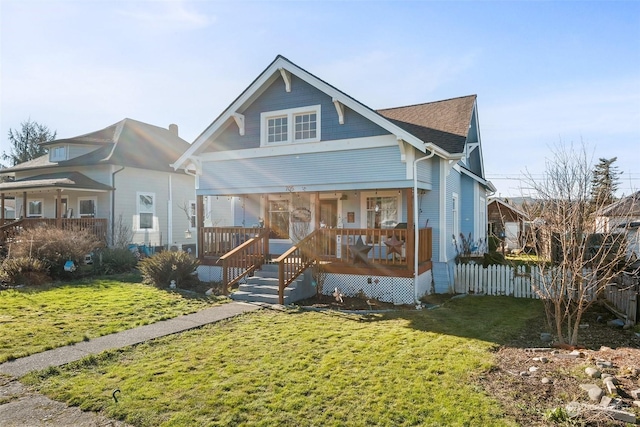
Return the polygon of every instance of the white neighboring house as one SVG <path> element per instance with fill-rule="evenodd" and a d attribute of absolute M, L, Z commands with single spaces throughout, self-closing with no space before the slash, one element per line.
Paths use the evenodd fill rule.
<path fill-rule="evenodd" d="M 55 140 L 42 144 L 48 150 L 48 154 L 0 171 L 0 175 L 9 181 L 0 183 L 2 213 L 15 202 L 15 215 L 24 227 L 31 223 L 67 224 L 78 223 L 84 228 L 90 228 L 112 244 L 120 221 L 133 232 L 132 243 L 167 247 L 194 244 L 195 224 L 195 206 L 194 177 L 168 167 L 189 148 L 189 143 L 179 137 L 177 125 L 171 125 L 166 129 L 127 118 L 106 128 L 75 137 Z M 3 214 L 2 223 L 6 223 L 10 218 Z"/>
<path fill-rule="evenodd" d="M 601 211 L 596 220 L 596 232 L 600 233 L 615 232 L 624 232 L 627 237 L 629 256 L 636 259 L 640 259 L 640 191 L 638 191 L 610 205 Z"/>

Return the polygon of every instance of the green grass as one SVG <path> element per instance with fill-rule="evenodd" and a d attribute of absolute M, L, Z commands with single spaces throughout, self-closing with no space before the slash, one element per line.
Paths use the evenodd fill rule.
<path fill-rule="evenodd" d="M 177 292 L 168 292 L 145 285 L 110 279 L 104 279 L 40 288 L 11 289 L 0 292 L 0 363 L 46 350 L 123 330 L 196 311 L 216 303 L 216 298 L 188 298 Z"/>
<path fill-rule="evenodd" d="M 539 301 L 497 297 L 469 297 L 450 300 L 437 310 L 403 311 L 366 316 L 348 315 L 337 312 L 279 311 L 261 310 L 203 328 L 156 340 L 135 347 L 90 357 L 71 365 L 28 375 L 23 380 L 53 397 L 86 410 L 103 411 L 109 416 L 139 426 L 321 426 L 479 426 L 512 426 L 516 423 L 503 417 L 499 403 L 488 396 L 478 384 L 478 377 L 492 367 L 494 347 L 506 342 L 530 320 L 543 312 Z M 121 390 L 118 403 L 111 397 L 114 389 Z"/>

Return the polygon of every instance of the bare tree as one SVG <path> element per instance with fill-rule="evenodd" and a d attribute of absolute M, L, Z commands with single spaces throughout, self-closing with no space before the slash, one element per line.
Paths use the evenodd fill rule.
<path fill-rule="evenodd" d="M 607 205 L 606 200 L 592 200 L 593 170 L 585 144 L 580 147 L 566 146 L 560 143 L 552 151 L 552 156 L 546 162 L 546 169 L 541 179 L 535 179 L 528 171 L 525 180 L 536 203 L 522 206 L 534 221 L 528 239 L 538 247 L 551 246 L 550 259 L 541 256 L 537 262 L 538 272 L 534 278 L 535 290 L 544 302 L 549 324 L 554 328 L 559 344 L 576 345 L 578 341 L 579 327 L 584 312 L 594 302 L 605 286 L 613 281 L 622 269 L 630 263 L 626 256 L 626 241 L 623 234 L 611 229 L 595 234 L 596 219 Z M 620 217 L 628 216 L 631 212 L 619 212 Z"/>
<path fill-rule="evenodd" d="M 114 247 L 119 248 L 127 248 L 132 241 L 133 237 L 133 232 L 130 226 L 126 224 L 123 218 L 123 214 L 119 214 L 114 224 L 113 228 L 113 232 L 112 243 Z"/>

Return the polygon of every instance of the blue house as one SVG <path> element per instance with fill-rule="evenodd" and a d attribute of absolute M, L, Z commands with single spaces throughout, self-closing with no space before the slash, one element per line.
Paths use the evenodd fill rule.
<path fill-rule="evenodd" d="M 475 241 L 485 240 L 487 225 L 486 197 L 496 189 L 484 177 L 476 95 L 375 111 L 283 57 L 279 56 L 215 119 L 172 166 L 196 176 L 197 249 L 202 265 L 198 273 L 206 279 L 223 281 L 229 285 L 258 281 L 273 268 L 272 280 L 281 303 L 302 296 L 304 278 L 314 266 L 322 266 L 322 291 L 329 294 L 337 289 L 345 295 L 363 294 L 380 300 L 402 304 L 418 304 L 420 296 L 432 292 L 446 292 L 452 289 L 452 269 L 457 246 L 454 242 L 461 234 Z M 261 291 L 255 286 L 243 293 L 263 294 L 269 285 L 263 279 Z M 220 213 L 220 204 L 231 201 L 230 212 Z"/>

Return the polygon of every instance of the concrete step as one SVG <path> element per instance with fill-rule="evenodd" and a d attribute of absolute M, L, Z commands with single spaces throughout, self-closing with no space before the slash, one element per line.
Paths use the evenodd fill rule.
<path fill-rule="evenodd" d="M 273 304 L 278 304 L 279 302 L 277 292 L 275 295 L 271 294 L 250 293 L 242 291 L 236 291 L 230 295 L 231 299 L 236 301 L 259 302 Z M 284 300 L 284 304 L 287 304 L 291 302 L 291 297 L 285 294 Z"/>
<path fill-rule="evenodd" d="M 261 284 L 247 283 L 239 285 L 238 290 L 239 291 L 250 293 L 267 294 L 278 295 L 278 286 L 277 282 L 270 284 Z M 296 283 L 294 283 L 288 287 L 284 289 L 284 294 L 287 295 L 294 293 L 296 289 Z"/>

